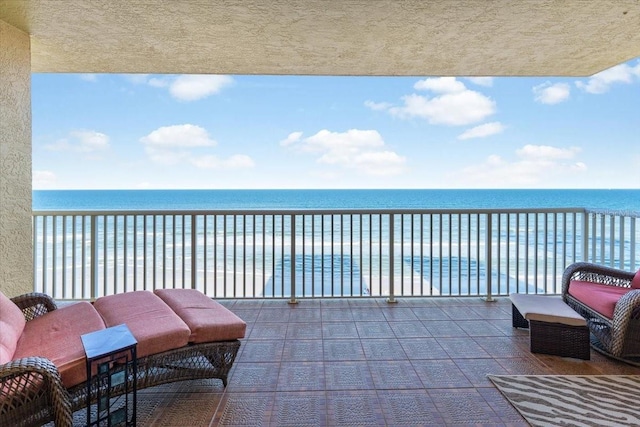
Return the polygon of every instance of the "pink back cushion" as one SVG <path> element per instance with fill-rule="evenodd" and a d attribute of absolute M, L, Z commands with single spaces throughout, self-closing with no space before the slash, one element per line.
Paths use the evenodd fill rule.
<path fill-rule="evenodd" d="M 21 309 L 17 306 L 7 297 L 0 291 L 0 364 L 6 363 L 12 360 L 15 352 L 18 341 L 25 327 L 26 321 Z"/>
<path fill-rule="evenodd" d="M 640 270 L 638 270 L 634 276 L 631 283 L 631 288 L 638 289 L 640 289 Z"/>
<path fill-rule="evenodd" d="M 104 324 L 100 316 L 89 302 L 83 301 L 59 308 L 28 322 L 16 349 L 15 357 L 24 357 L 39 356 L 48 358 L 58 369 L 65 387 L 70 387 L 86 381 L 86 359 L 83 345 L 80 336 L 93 331 L 104 329 Z"/>

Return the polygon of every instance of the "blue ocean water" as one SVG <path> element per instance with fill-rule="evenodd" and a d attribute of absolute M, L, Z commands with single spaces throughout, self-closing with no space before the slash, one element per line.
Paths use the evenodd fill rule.
<path fill-rule="evenodd" d="M 242 209 L 401 209 L 405 208 L 426 209 L 483 209 L 518 208 L 582 208 L 634 212 L 640 212 L 640 189 L 592 190 L 395 190 L 388 190 L 39 190 L 33 191 L 33 210 L 185 210 Z"/>

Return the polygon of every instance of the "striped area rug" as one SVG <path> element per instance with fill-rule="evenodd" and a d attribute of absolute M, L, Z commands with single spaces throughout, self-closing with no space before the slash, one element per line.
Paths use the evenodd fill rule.
<path fill-rule="evenodd" d="M 522 375 L 508 376 L 488 375 L 490 380 L 532 426 L 616 426 L 640 426 L 640 376 L 626 375 L 597 375 L 593 376 L 581 375 L 566 376 L 560 375 Z"/>

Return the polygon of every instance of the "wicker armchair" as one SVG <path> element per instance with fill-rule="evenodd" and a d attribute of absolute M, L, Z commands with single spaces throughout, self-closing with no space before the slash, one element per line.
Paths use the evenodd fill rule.
<path fill-rule="evenodd" d="M 596 350 L 613 357 L 629 361 L 636 361 L 640 354 L 640 289 L 631 288 L 635 273 L 596 264 L 582 262 L 573 264 L 566 268 L 562 280 L 562 297 L 566 303 L 586 319 L 592 336 L 592 345 Z M 621 294 L 615 305 L 612 318 L 605 316 L 571 294 L 569 289 L 573 282 L 587 282 L 603 286 L 618 287 L 614 290 Z"/>
<path fill-rule="evenodd" d="M 49 359 L 41 357 L 31 357 L 13 360 L 0 366 L 0 426 L 40 426 L 51 421 L 57 426 L 72 427 L 74 412 L 86 407 L 88 393 L 92 403 L 97 402 L 98 388 L 108 386 L 103 382 L 93 381 L 90 387 L 83 383 L 66 389 L 57 368 Z M 176 381 L 205 378 L 218 378 L 227 386 L 227 377 L 240 347 L 240 340 L 219 341 L 192 343 L 186 346 L 138 358 L 137 363 L 137 390 Z M 27 322 L 56 309 L 56 303 L 48 295 L 32 293 L 10 299 L 22 310 Z M 125 384 L 110 388 L 110 395 L 114 397 L 126 393 Z"/>
<path fill-rule="evenodd" d="M 70 395 L 63 385 L 58 371 L 55 365 L 45 358 L 39 357 L 30 357 L 15 360 L 0 366 L 0 420 L 2 425 L 38 425 L 51 420 L 55 421 L 56 426 L 72 426 L 72 407 Z M 46 294 L 32 293 L 12 298 L 13 302 L 20 307 L 28 322 L 49 312 L 57 309 L 55 301 Z"/>

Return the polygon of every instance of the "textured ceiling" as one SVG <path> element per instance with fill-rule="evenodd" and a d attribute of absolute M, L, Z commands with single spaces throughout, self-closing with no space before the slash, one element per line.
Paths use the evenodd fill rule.
<path fill-rule="evenodd" d="M 243 0 L 0 0 L 0 19 L 30 34 L 32 42 L 32 71 L 37 72 L 100 72 L 347 75 L 446 75 L 483 76 L 534 75 L 579 76 L 590 75 L 640 55 L 640 0 Z"/>

